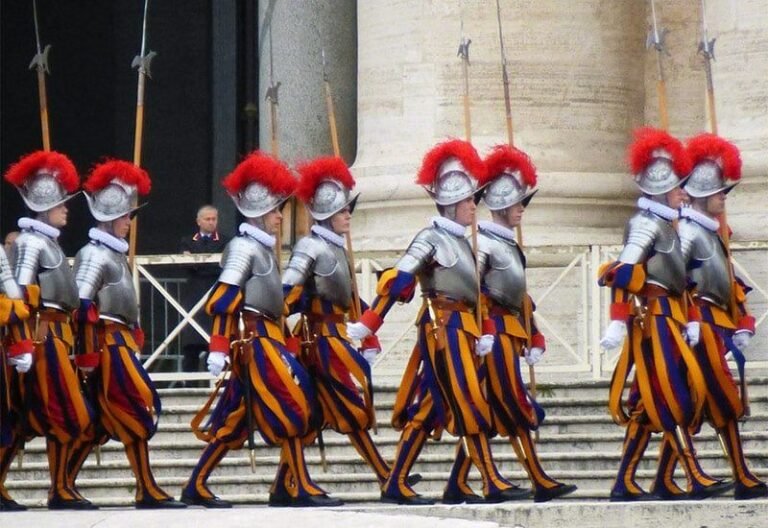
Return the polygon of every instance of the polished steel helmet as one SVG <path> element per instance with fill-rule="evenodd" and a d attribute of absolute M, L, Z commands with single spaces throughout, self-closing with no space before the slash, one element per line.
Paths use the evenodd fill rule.
<path fill-rule="evenodd" d="M 702 133 L 688 140 L 687 148 L 693 167 L 691 175 L 685 185 L 686 192 L 693 198 L 704 198 L 722 192 L 728 193 L 740 181 L 742 164 L 739 150 L 736 145 L 721 137 L 708 133 Z"/>
<path fill-rule="evenodd" d="M 665 131 L 648 127 L 643 127 L 635 132 L 635 141 L 630 145 L 628 158 L 634 181 L 643 193 L 652 196 L 662 195 L 681 185 L 689 175 L 691 168 L 690 158 L 682 142 Z"/>
<path fill-rule="evenodd" d="M 98 222 L 108 222 L 124 216 L 126 214 L 132 213 L 147 204 L 138 205 L 138 194 L 136 186 L 126 184 L 118 180 L 114 180 L 109 184 L 96 192 L 90 193 L 85 193 L 87 202 L 92 215 Z"/>
<path fill-rule="evenodd" d="M 257 182 L 251 182 L 241 191 L 231 196 L 238 210 L 247 218 L 255 218 L 260 217 L 281 206 L 290 196 L 283 195 L 275 193 L 265 186 Z"/>
<path fill-rule="evenodd" d="M 426 190 L 437 204 L 443 206 L 452 205 L 474 195 L 478 189 L 478 184 L 476 179 L 471 176 L 458 158 L 449 158 L 439 167 L 433 188 L 426 188 Z"/>
<path fill-rule="evenodd" d="M 313 219 L 317 221 L 324 221 L 347 207 L 353 212 L 360 193 L 351 193 L 356 183 L 344 160 L 338 157 L 329 156 L 315 159 L 299 166 L 300 181 L 296 193 L 299 198 L 306 204 Z"/>
<path fill-rule="evenodd" d="M 722 191 L 728 193 L 738 184 L 738 180 L 734 181 L 725 181 L 722 176 L 722 170 L 716 162 L 711 160 L 705 160 L 696 165 L 690 175 L 685 184 L 685 190 L 692 198 L 704 198 L 718 193 Z"/>
<path fill-rule="evenodd" d="M 497 211 L 505 209 L 521 202 L 526 207 L 538 189 L 532 189 L 522 183 L 519 170 L 512 173 L 508 172 L 504 172 L 489 183 L 485 188 L 483 195 L 483 201 L 490 211 Z"/>
<path fill-rule="evenodd" d="M 328 179 L 319 183 L 316 188 L 313 196 L 308 205 L 311 216 L 318 221 L 326 220 L 346 207 L 349 206 L 351 213 L 354 209 L 360 193 L 353 194 L 352 196 L 350 190 L 334 179 Z"/>
<path fill-rule="evenodd" d="M 79 186 L 79 177 L 74 166 L 69 158 L 63 154 L 53 151 L 37 151 L 24 156 L 17 162 L 12 165 L 5 174 L 5 179 L 18 189 L 27 207 L 35 212 L 43 212 L 51 209 L 63 203 L 77 194 L 75 192 Z"/>
<path fill-rule="evenodd" d="M 36 174 L 25 181 L 23 185 L 18 188 L 21 196 L 27 207 L 34 212 L 43 212 L 51 209 L 65 202 L 78 194 L 68 194 L 59 182 L 54 174 L 41 171 Z"/>
<path fill-rule="evenodd" d="M 650 163 L 639 173 L 635 175 L 635 181 L 638 186 L 644 193 L 652 196 L 664 194 L 677 187 L 685 180 L 685 177 L 681 178 L 674 172 L 673 162 L 669 153 L 661 149 L 654 150 L 654 157 Z"/>

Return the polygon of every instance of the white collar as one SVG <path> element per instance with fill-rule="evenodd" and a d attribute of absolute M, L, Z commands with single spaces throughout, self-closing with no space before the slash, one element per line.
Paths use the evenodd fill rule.
<path fill-rule="evenodd" d="M 463 226 L 447 218 L 440 216 L 434 216 L 431 220 L 434 225 L 444 229 L 453 235 L 459 237 L 465 236 L 466 230 L 466 226 Z"/>
<path fill-rule="evenodd" d="M 276 238 L 255 226 L 244 222 L 239 225 L 239 233 L 249 237 L 259 242 L 270 249 L 274 247 L 276 242 Z"/>
<path fill-rule="evenodd" d="M 496 235 L 513 242 L 515 241 L 515 232 L 507 227 L 501 225 L 494 222 L 485 221 L 481 221 L 477 224 L 480 229 L 485 230 Z"/>
<path fill-rule="evenodd" d="M 648 211 L 668 221 L 679 219 L 679 211 L 660 203 L 648 199 L 644 197 L 640 197 L 637 203 L 638 208 Z"/>
<path fill-rule="evenodd" d="M 312 233 L 317 235 L 329 242 L 339 247 L 345 247 L 345 239 L 341 236 L 330 230 L 320 225 L 316 224 L 311 227 Z"/>
<path fill-rule="evenodd" d="M 703 227 L 713 232 L 717 232 L 720 227 L 719 221 L 708 216 L 690 207 L 683 207 L 680 212 L 681 217 L 689 219 L 699 224 Z"/>
<path fill-rule="evenodd" d="M 32 230 L 55 240 L 60 236 L 60 230 L 46 223 L 27 217 L 23 217 L 18 220 L 17 224 L 20 229 Z"/>
<path fill-rule="evenodd" d="M 129 248 L 129 244 L 123 239 L 114 236 L 98 228 L 91 228 L 88 233 L 89 236 L 92 241 L 102 244 L 115 251 L 121 253 L 126 253 Z"/>

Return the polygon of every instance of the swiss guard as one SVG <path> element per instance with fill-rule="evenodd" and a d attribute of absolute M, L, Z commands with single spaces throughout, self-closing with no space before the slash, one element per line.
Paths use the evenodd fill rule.
<path fill-rule="evenodd" d="M 686 265 L 678 236 L 673 224 L 686 197 L 681 187 L 690 171 L 690 159 L 682 143 L 664 131 L 648 128 L 637 130 L 629 152 L 629 161 L 634 180 L 642 194 L 637 203 L 638 210 L 627 223 L 623 248 L 617 260 L 602 266 L 598 283 L 612 289 L 611 320 L 601 341 L 603 349 L 612 350 L 624 343 L 610 386 L 609 409 L 615 423 L 627 427 L 618 475 L 610 494 L 611 501 L 628 501 L 675 498 L 683 494 L 666 473 L 670 457 L 678 457 L 688 480 L 687 498 L 700 499 L 726 492 L 731 485 L 708 476 L 700 466 L 691 442 L 689 427 L 697 421 L 702 412 L 706 393 L 705 378 L 691 347 L 698 342 L 699 326 L 697 310 L 686 301 Z M 659 460 L 659 469 L 650 495 L 635 482 L 635 473 L 653 432 L 663 432 Z M 622 401 L 625 385 L 634 367 L 635 373 L 626 403 Z"/>
<path fill-rule="evenodd" d="M 12 339 L 18 342 L 31 338 L 35 345 L 34 354 L 24 354 L 14 361 L 19 372 L 25 372 L 22 387 L 26 428 L 22 435 L 32 434 L 45 437 L 51 483 L 47 502 L 49 509 L 90 509 L 94 506 L 67 483 L 67 471 L 75 442 L 84 434 L 92 419 L 90 408 L 80 390 L 80 381 L 70 358 L 74 341 L 71 315 L 79 303 L 76 283 L 69 264 L 58 242 L 60 231 L 68 222 L 67 201 L 73 197 L 79 186 L 79 177 L 73 164 L 65 155 L 50 151 L 39 151 L 24 157 L 9 169 L 5 176 L 6 180 L 16 186 L 32 216 L 19 219 L 20 234 L 15 240 L 10 256 L 16 281 L 22 290 L 31 315 L 31 335 L 22 334 L 23 326 L 12 327 Z"/>
<path fill-rule="evenodd" d="M 210 406 L 211 399 L 192 422 L 195 435 L 208 443 L 182 492 L 181 500 L 188 504 L 214 508 L 229 508 L 232 504 L 215 496 L 206 485 L 208 477 L 229 450 L 241 448 L 256 428 L 269 445 L 280 446 L 280 463 L 270 495 L 270 504 L 278 506 L 333 506 L 339 504 L 313 482 L 306 467 L 302 439 L 308 432 L 315 394 L 307 372 L 287 349 L 282 320 L 284 305 L 279 266 L 275 253 L 276 234 L 281 227 L 283 203 L 295 192 L 296 181 L 286 166 L 274 158 L 258 151 L 249 155 L 221 182 L 246 220 L 239 227 L 239 234 L 229 242 L 222 256 L 222 270 L 205 308 L 213 318 L 208 365 L 211 374 L 218 376 L 230 365 L 231 373 L 204 429 L 199 426 Z"/>
<path fill-rule="evenodd" d="M 70 478 L 74 481 L 84 461 L 95 445 L 104 441 L 102 430 L 111 438 L 122 443 L 136 480 L 135 507 L 145 509 L 186 507 L 160 488 L 156 482 L 149 464 L 148 441 L 156 432 L 161 409 L 158 393 L 139 359 L 144 337 L 139 324 L 138 302 L 126 255 L 130 246 L 125 239 L 131 227 L 131 218 L 140 207 L 138 198 L 149 193 L 152 184 L 146 171 L 126 161 L 109 160 L 95 166 L 84 183 L 88 205 L 97 226 L 87 232 L 90 240 L 75 256 L 75 273 L 80 305 L 76 315 L 78 350 L 74 361 L 87 376 L 91 391 L 95 394 L 98 419 L 92 442 L 81 442 L 73 458 Z"/>
<path fill-rule="evenodd" d="M 532 301 L 527 293 L 525 269 L 525 257 L 515 240 L 515 228 L 520 225 L 523 213 L 536 191 L 537 174 L 535 168 L 526 153 L 506 145 L 498 145 L 485 160 L 487 171 L 482 200 L 491 212 L 493 222 L 479 222 L 478 243 L 478 262 L 487 309 L 482 332 L 496 336 L 493 348 L 484 358 L 487 374 L 486 387 L 495 427 L 499 434 L 509 439 L 532 484 L 535 502 L 545 502 L 576 490 L 576 486 L 563 484 L 549 477 L 540 463 L 530 431 L 537 430 L 545 414 L 528 391 L 521 374 L 521 360 L 532 366 L 541 359 L 546 348 L 546 340 L 535 324 Z"/>
<path fill-rule="evenodd" d="M 701 313 L 700 338 L 694 349 L 706 381 L 705 415 L 709 423 L 716 431 L 729 461 L 735 481 L 734 497 L 738 500 L 765 497 L 768 493 L 768 487 L 747 468 L 737 422 L 745 413 L 744 400 L 726 362 L 726 353 L 731 352 L 737 364 L 742 384 L 746 384 L 744 369 L 745 359 L 744 354 L 755 331 L 755 320 L 746 307 L 746 293 L 750 290 L 735 275 L 728 250 L 719 232 L 729 228 L 718 220 L 725 212 L 726 196 L 741 179 L 741 161 L 738 147 L 722 138 L 711 134 L 702 134 L 689 140 L 687 147 L 694 168 L 685 183 L 685 190 L 690 197 L 691 207 L 682 208 L 679 230 L 683 255 L 689 270 L 689 283 L 694 301 Z"/>
<path fill-rule="evenodd" d="M 380 328 L 384 317 L 396 302 L 410 302 L 418 280 L 424 300 L 417 319 L 417 344 L 408 363 L 396 400 L 392 424 L 401 434 L 391 475 L 382 488 L 382 501 L 409 505 L 428 504 L 432 501 L 416 493 L 408 484 L 407 477 L 430 432 L 440 435 L 443 429 L 461 438 L 460 448 L 445 494 L 449 499 L 473 500 L 470 490 L 453 490 L 465 466 L 463 456 L 468 457 L 481 474 L 485 502 L 499 502 L 528 496 L 529 492 L 513 486 L 501 476 L 492 458 L 488 435 L 492 428 L 491 411 L 480 381 L 477 368 L 478 356 L 488 353 L 494 345 L 494 335 L 481 335 L 475 314 L 479 299 L 474 255 L 466 236 L 466 229 L 474 220 L 479 179 L 485 175 L 485 166 L 472 145 L 458 139 L 436 145 L 425 157 L 417 179 L 436 203 L 439 214 L 413 240 L 395 267 L 382 274 L 377 287 L 377 297 L 358 322 L 348 325 L 348 334 L 355 339 L 367 338 Z"/>

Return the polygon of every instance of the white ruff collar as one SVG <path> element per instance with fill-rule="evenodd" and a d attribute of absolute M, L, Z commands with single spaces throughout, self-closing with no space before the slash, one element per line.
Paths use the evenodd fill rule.
<path fill-rule="evenodd" d="M 50 225 L 35 219 L 27 217 L 23 217 L 18 220 L 17 224 L 19 228 L 34 231 L 44 235 L 54 240 L 58 238 L 60 234 L 60 230 Z"/>
<path fill-rule="evenodd" d="M 512 230 L 506 227 L 496 223 L 487 221 L 482 221 L 478 223 L 478 227 L 483 230 L 487 231 L 503 238 L 510 241 L 515 241 L 515 232 Z"/>
<path fill-rule="evenodd" d="M 710 217 L 690 207 L 681 208 L 680 216 L 684 218 L 688 218 L 693 221 L 699 224 L 703 227 L 713 232 L 717 232 L 720 227 L 719 221 Z"/>
<path fill-rule="evenodd" d="M 246 223 L 241 223 L 239 227 L 239 232 L 259 242 L 270 249 L 274 247 L 276 242 L 276 238 L 253 225 Z"/>
<path fill-rule="evenodd" d="M 320 225 L 315 224 L 311 228 L 312 233 L 317 235 L 329 242 L 339 247 L 345 247 L 345 239 L 341 236 L 326 228 Z"/>
<path fill-rule="evenodd" d="M 443 229 L 444 229 L 453 235 L 459 237 L 465 236 L 466 231 L 466 227 L 451 220 L 447 218 L 440 216 L 434 216 L 431 220 L 434 225 Z"/>
<path fill-rule="evenodd" d="M 648 199 L 644 197 L 640 197 L 637 203 L 637 207 L 650 212 L 668 221 L 679 219 L 679 211 L 657 202 Z"/>
<path fill-rule="evenodd" d="M 118 238 L 98 228 L 91 228 L 88 233 L 91 240 L 102 244 L 119 253 L 126 253 L 129 248 L 129 244 L 124 239 Z"/>

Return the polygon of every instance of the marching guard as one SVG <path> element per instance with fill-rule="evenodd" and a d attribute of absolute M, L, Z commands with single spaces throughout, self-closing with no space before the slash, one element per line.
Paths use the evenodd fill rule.
<path fill-rule="evenodd" d="M 210 372 L 216 377 L 231 363 L 231 374 L 204 430 L 198 426 L 211 403 L 204 407 L 192 423 L 196 435 L 208 443 L 182 493 L 182 501 L 211 508 L 231 507 L 230 503 L 213 495 L 206 484 L 209 475 L 229 450 L 241 448 L 247 438 L 252 449 L 252 432 L 255 427 L 268 444 L 281 446 L 280 464 L 270 495 L 270 504 L 276 506 L 337 506 L 341 501 L 330 498 L 309 476 L 304 456 L 302 437 L 308 433 L 315 394 L 308 374 L 287 348 L 283 327 L 284 300 L 278 262 L 274 253 L 276 234 L 280 228 L 284 203 L 295 191 L 296 183 L 287 166 L 260 151 L 247 156 L 222 183 L 246 220 L 239 228 L 239 235 L 228 244 L 222 257 L 222 271 L 207 304 L 207 311 L 213 318 L 208 366 Z M 238 332 L 238 319 L 242 320 L 242 332 Z M 291 486 L 286 484 L 286 474 L 290 475 Z"/>
<path fill-rule="evenodd" d="M 487 375 L 486 387 L 495 427 L 499 434 L 509 439 L 532 484 L 535 502 L 545 502 L 576 490 L 576 486 L 563 484 L 549 477 L 540 464 L 531 432 L 537 430 L 544 418 L 544 412 L 526 388 L 521 373 L 520 363 L 523 358 L 530 366 L 542 359 L 547 342 L 537 327 L 533 315 L 533 303 L 527 292 L 525 270 L 525 256 L 516 242 L 514 229 L 520 225 L 523 213 L 535 193 L 537 177 L 535 168 L 526 153 L 506 145 L 498 145 L 485 160 L 487 171 L 482 200 L 491 212 L 493 222 L 478 222 L 478 260 L 487 315 L 483 322 L 483 333 L 496 336 L 493 348 L 484 358 Z"/>
<path fill-rule="evenodd" d="M 27 207 L 35 216 L 19 218 L 20 235 L 15 240 L 10 256 L 16 281 L 21 288 L 31 314 L 31 336 L 24 335 L 24 326 L 11 327 L 12 340 L 19 342 L 31 337 L 35 346 L 34 354 L 18 360 L 17 371 L 30 370 L 20 378 L 23 407 L 22 429 L 19 434 L 45 436 L 51 484 L 47 504 L 49 509 L 91 509 L 94 505 L 67 484 L 67 470 L 74 444 L 85 432 L 92 418 L 90 408 L 80 390 L 80 381 L 70 358 L 74 341 L 71 314 L 78 305 L 77 287 L 69 264 L 58 242 L 60 231 L 67 223 L 68 215 L 67 202 L 79 187 L 79 178 L 72 162 L 63 154 L 50 151 L 38 151 L 24 157 L 9 169 L 5 176 L 8 181 L 17 187 Z"/>
<path fill-rule="evenodd" d="M 688 265 L 689 283 L 694 301 L 701 314 L 700 339 L 694 348 L 706 381 L 705 416 L 716 431 L 733 472 L 735 483 L 734 497 L 738 500 L 765 497 L 768 493 L 768 487 L 749 470 L 745 460 L 737 421 L 745 415 L 744 353 L 755 330 L 755 320 L 746 307 L 746 294 L 750 290 L 734 274 L 728 249 L 719 233 L 720 229 L 729 229 L 717 220 L 724 216 L 726 196 L 739 182 L 741 175 L 741 160 L 738 148 L 727 140 L 712 134 L 702 134 L 689 140 L 687 148 L 694 168 L 683 186 L 690 197 L 691 207 L 682 208 L 679 231 L 683 256 Z M 743 388 L 741 396 L 724 357 L 730 350 L 738 365 Z M 674 466 L 675 460 L 669 462 Z"/>
<path fill-rule="evenodd" d="M 676 487 L 665 486 L 672 478 L 664 473 L 669 465 L 667 458 L 676 456 L 681 462 L 688 481 L 687 497 L 695 499 L 707 498 L 727 491 L 731 485 L 708 476 L 700 466 L 691 442 L 689 428 L 701 415 L 706 392 L 705 379 L 691 346 L 698 342 L 698 312 L 687 303 L 685 263 L 679 238 L 673 226 L 685 197 L 681 186 L 690 172 L 691 162 L 681 141 L 660 130 L 644 128 L 637 131 L 629 152 L 629 160 L 635 182 L 643 195 L 637 202 L 638 211 L 628 221 L 624 237 L 624 246 L 617 260 L 603 266 L 600 271 L 599 284 L 612 288 L 611 321 L 601 341 L 602 347 L 610 351 L 625 342 L 612 378 L 609 396 L 609 409 L 615 423 L 627 427 L 618 474 L 610 495 L 612 501 L 631 501 L 680 496 L 684 492 Z M 657 475 L 650 495 L 635 482 L 635 473 L 653 432 L 663 432 Z M 634 366 L 635 374 L 625 406 L 622 400 L 624 388 Z"/>

